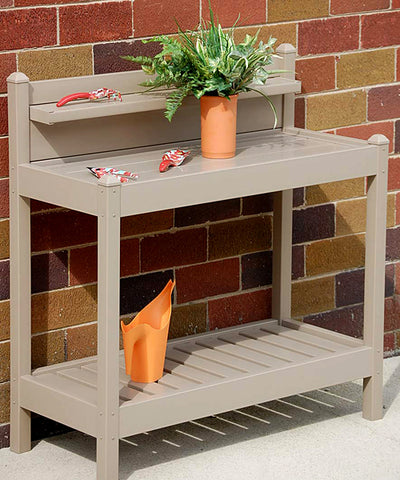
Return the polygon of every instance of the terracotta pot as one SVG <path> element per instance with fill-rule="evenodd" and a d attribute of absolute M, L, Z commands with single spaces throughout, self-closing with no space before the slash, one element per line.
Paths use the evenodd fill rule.
<path fill-rule="evenodd" d="M 125 356 L 126 373 L 131 377 L 132 381 L 146 383 L 152 382 L 156 381 L 162 377 L 166 350 L 171 311 L 171 296 L 175 283 L 170 280 L 160 294 L 142 310 L 138 314 L 127 326 L 121 321 Z"/>
<path fill-rule="evenodd" d="M 224 97 L 203 95 L 200 99 L 201 111 L 201 147 L 203 157 L 210 158 L 230 158 L 235 156 L 236 146 L 237 95 L 230 96 L 230 100 Z"/>

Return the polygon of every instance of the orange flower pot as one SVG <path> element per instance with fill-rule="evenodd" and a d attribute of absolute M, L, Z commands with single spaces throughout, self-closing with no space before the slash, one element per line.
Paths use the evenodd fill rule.
<path fill-rule="evenodd" d="M 160 294 L 142 310 L 138 314 L 127 326 L 121 321 L 121 327 L 123 335 L 123 339 L 125 358 L 126 373 L 131 377 L 132 381 L 146 383 L 154 382 L 162 377 L 164 364 L 170 319 L 172 306 L 171 303 L 171 297 L 175 284 L 170 280 Z"/>
<path fill-rule="evenodd" d="M 230 96 L 230 100 L 224 97 L 203 95 L 200 99 L 201 113 L 201 147 L 203 157 L 210 158 L 230 158 L 235 156 L 236 146 L 237 95 Z"/>

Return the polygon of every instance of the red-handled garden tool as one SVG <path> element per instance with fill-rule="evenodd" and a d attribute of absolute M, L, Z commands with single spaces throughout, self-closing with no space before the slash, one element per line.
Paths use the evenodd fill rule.
<path fill-rule="evenodd" d="M 60 107 L 71 101 L 76 100 L 84 99 L 95 100 L 100 100 L 105 99 L 113 101 L 122 101 L 121 93 L 115 90 L 106 88 L 102 88 L 89 92 L 80 92 L 71 94 L 64 97 L 57 103 L 57 107 Z"/>
<path fill-rule="evenodd" d="M 162 161 L 159 166 L 159 170 L 161 173 L 166 171 L 172 166 L 177 166 L 181 165 L 186 158 L 191 152 L 188 150 L 174 149 L 168 151 L 164 153 L 162 157 Z"/>

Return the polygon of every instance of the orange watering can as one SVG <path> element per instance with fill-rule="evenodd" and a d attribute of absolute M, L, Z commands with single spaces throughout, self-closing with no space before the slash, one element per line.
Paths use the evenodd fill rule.
<path fill-rule="evenodd" d="M 138 314 L 127 326 L 121 321 L 125 358 L 126 373 L 131 377 L 132 381 L 146 383 L 154 382 L 162 377 L 166 350 L 169 326 L 172 307 L 171 302 L 171 297 L 175 284 L 170 280 L 159 295 L 142 310 Z"/>

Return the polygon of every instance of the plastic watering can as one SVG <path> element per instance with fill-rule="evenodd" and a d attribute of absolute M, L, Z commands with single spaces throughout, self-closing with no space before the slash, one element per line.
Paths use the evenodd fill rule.
<path fill-rule="evenodd" d="M 146 383 L 154 382 L 162 377 L 166 350 L 169 326 L 172 307 L 171 302 L 171 295 L 176 283 L 170 280 L 159 295 L 140 311 L 136 317 L 127 325 L 121 322 L 121 327 L 123 335 L 123 339 L 125 358 L 126 373 L 131 377 L 132 381 Z"/>

